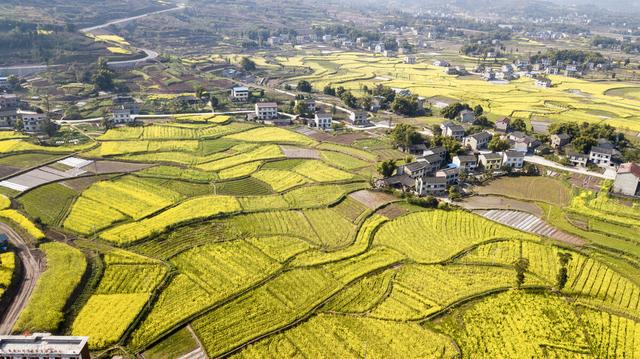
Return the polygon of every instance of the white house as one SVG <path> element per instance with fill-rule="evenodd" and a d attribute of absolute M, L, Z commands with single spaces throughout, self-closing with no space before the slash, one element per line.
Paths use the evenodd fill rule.
<path fill-rule="evenodd" d="M 498 153 L 488 153 L 479 155 L 479 160 L 485 170 L 496 170 L 501 168 L 502 164 L 503 156 Z"/>
<path fill-rule="evenodd" d="M 244 102 L 248 101 L 249 97 L 249 89 L 246 87 L 233 87 L 231 91 L 231 97 L 232 101 L 239 102 Z"/>
<path fill-rule="evenodd" d="M 612 190 L 615 193 L 631 196 L 635 196 L 640 195 L 640 165 L 633 163 L 623 163 L 618 169 L 617 173 Z"/>
<path fill-rule="evenodd" d="M 350 121 L 353 126 L 366 126 L 368 123 L 368 116 L 366 112 L 362 111 L 358 111 L 356 112 L 352 112 L 349 116 L 349 123 Z"/>
<path fill-rule="evenodd" d="M 571 152 L 573 153 L 568 153 L 567 157 L 569 161 L 572 165 L 582 167 L 586 167 L 589 157 L 588 155 L 579 153 L 575 153 Z"/>
<path fill-rule="evenodd" d="M 484 131 L 469 136 L 464 138 L 463 145 L 470 147 L 473 151 L 478 151 L 487 147 L 489 142 L 492 139 L 492 135 L 489 133 Z"/>
<path fill-rule="evenodd" d="M 112 110 L 112 116 L 111 121 L 117 124 L 125 123 L 129 123 L 133 122 L 133 118 L 131 116 L 131 109 L 124 106 L 120 106 L 115 108 Z"/>
<path fill-rule="evenodd" d="M 436 177 L 445 178 L 447 182 L 448 185 L 454 184 L 458 182 L 459 176 L 459 169 L 455 167 L 450 167 L 452 168 L 447 168 L 440 170 L 436 172 Z"/>
<path fill-rule="evenodd" d="M 408 55 L 404 57 L 404 63 L 407 64 L 416 64 L 416 57 L 413 55 Z"/>
<path fill-rule="evenodd" d="M 595 164 L 596 166 L 605 168 L 612 166 L 612 158 L 616 151 L 612 146 L 593 146 L 589 154 L 589 161 Z"/>
<path fill-rule="evenodd" d="M 255 114 L 259 120 L 272 120 L 278 118 L 278 110 L 277 103 L 273 102 L 264 102 L 260 103 L 255 103 Z"/>
<path fill-rule="evenodd" d="M 455 124 L 451 122 L 445 122 L 440 125 L 440 127 L 442 131 L 442 135 L 446 137 L 452 137 L 459 141 L 464 137 L 464 131 L 465 133 L 464 127 L 460 126 L 462 125 Z"/>
<path fill-rule="evenodd" d="M 475 156 L 471 155 L 458 155 L 460 156 L 455 156 L 452 158 L 452 162 L 461 170 L 468 171 L 472 171 L 476 169 L 478 164 L 477 159 Z"/>
<path fill-rule="evenodd" d="M 552 86 L 552 82 L 549 78 L 543 77 L 537 77 L 535 81 L 535 85 L 538 87 L 550 88 Z"/>
<path fill-rule="evenodd" d="M 502 163 L 505 167 L 506 166 L 513 168 L 522 168 L 524 164 L 524 159 L 525 155 L 523 152 L 515 151 L 505 151 L 503 154 Z"/>
<path fill-rule="evenodd" d="M 18 110 L 17 112 L 18 116 L 22 119 L 23 127 L 24 132 L 29 133 L 36 133 L 42 131 L 42 126 L 46 118 L 46 114 L 29 111 Z"/>
<path fill-rule="evenodd" d="M 314 118 L 311 123 L 313 124 L 313 127 L 318 127 L 316 128 L 327 130 L 325 129 L 330 129 L 332 125 L 332 115 L 328 113 L 316 113 Z"/>

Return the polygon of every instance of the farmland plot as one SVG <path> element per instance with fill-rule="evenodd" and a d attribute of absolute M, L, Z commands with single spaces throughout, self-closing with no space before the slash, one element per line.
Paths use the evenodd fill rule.
<path fill-rule="evenodd" d="M 54 242 L 42 244 L 40 248 L 46 255 L 47 268 L 38 281 L 28 304 L 21 313 L 13 329 L 18 332 L 35 332 L 42 331 L 51 332 L 56 331 L 64 319 L 64 308 L 72 293 L 80 283 L 87 266 L 86 260 L 82 252 L 77 249 L 63 243 Z"/>
<path fill-rule="evenodd" d="M 493 239 L 512 238 L 535 239 L 535 237 L 516 231 L 504 226 L 486 220 L 481 217 L 461 211 L 451 211 L 431 210 L 412 213 L 395 219 L 385 224 L 376 234 L 375 243 L 396 249 L 418 261 L 430 263 L 442 261 L 454 255 L 469 246 Z"/>
<path fill-rule="evenodd" d="M 209 218 L 223 214 L 233 213 L 242 210 L 236 198 L 225 196 L 206 196 L 188 200 L 157 215 L 140 221 L 126 224 L 116 227 L 101 233 L 100 236 L 104 239 L 118 244 L 131 243 L 150 236 L 154 234 L 158 234 L 171 226 L 190 221 Z"/>
<path fill-rule="evenodd" d="M 330 357 L 341 358 L 376 357 L 384 358 L 389 357 L 454 358 L 458 357 L 458 351 L 449 339 L 445 336 L 424 328 L 416 323 L 403 323 L 356 317 L 325 315 L 319 315 L 301 325 L 256 343 L 240 353 L 236 358 L 293 357 Z"/>

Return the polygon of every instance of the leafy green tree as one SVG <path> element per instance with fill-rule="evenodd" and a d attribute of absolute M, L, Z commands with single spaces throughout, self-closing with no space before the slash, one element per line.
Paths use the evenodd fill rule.
<path fill-rule="evenodd" d="M 461 111 L 466 109 L 471 110 L 470 106 L 468 104 L 458 103 L 454 103 L 444 107 L 441 111 L 441 115 L 446 118 L 449 119 L 454 119 L 458 116 Z"/>
<path fill-rule="evenodd" d="M 257 69 L 256 64 L 254 61 L 247 57 L 243 57 L 241 61 L 241 68 L 245 71 L 253 71 Z"/>
<path fill-rule="evenodd" d="M 331 87 L 330 85 L 326 85 L 323 89 L 323 94 L 331 96 L 336 96 L 336 90 Z"/>
<path fill-rule="evenodd" d="M 108 66 L 106 58 L 100 58 L 98 62 L 96 70 L 92 78 L 93 83 L 96 91 L 110 91 L 114 89 L 114 73 Z"/>
<path fill-rule="evenodd" d="M 393 143 L 396 147 L 402 147 L 406 152 L 411 145 L 416 144 L 422 142 L 422 138 L 415 128 L 408 124 L 400 123 L 391 131 L 390 136 Z"/>
<path fill-rule="evenodd" d="M 517 131 L 526 132 L 527 128 L 527 124 L 526 123 L 523 119 L 519 118 L 515 118 L 517 119 L 512 120 L 509 126 L 512 130 Z"/>
<path fill-rule="evenodd" d="M 521 257 L 517 259 L 516 259 L 513 264 L 516 271 L 516 284 L 518 288 L 521 288 L 525 281 L 525 276 L 526 272 L 528 269 L 529 265 L 529 261 L 527 258 Z"/>
<path fill-rule="evenodd" d="M 567 267 L 572 257 L 571 253 L 563 252 L 559 252 L 558 257 L 560 264 L 560 268 L 556 278 L 558 290 L 563 290 L 568 280 L 568 271 Z"/>
<path fill-rule="evenodd" d="M 455 139 L 451 137 L 441 136 L 436 136 L 431 139 L 432 146 L 443 146 L 447 151 L 449 159 L 450 159 L 460 151 L 462 147 L 461 143 Z"/>
<path fill-rule="evenodd" d="M 42 130 L 50 137 L 52 137 L 56 135 L 60 129 L 60 125 L 54 122 L 49 119 L 45 119 L 42 124 Z"/>
<path fill-rule="evenodd" d="M 308 111 L 308 107 L 306 105 L 305 101 L 297 101 L 293 109 L 293 113 L 296 114 L 303 116 L 306 116 Z"/>
<path fill-rule="evenodd" d="M 396 96 L 391 106 L 391 108 L 395 113 L 408 116 L 414 116 L 418 113 L 419 109 L 418 103 L 417 96 Z"/>
<path fill-rule="evenodd" d="M 350 92 L 352 91 L 344 91 L 340 96 L 340 98 L 344 103 L 347 106 L 351 108 L 356 108 L 357 106 L 357 98 Z"/>
<path fill-rule="evenodd" d="M 586 153 L 590 151 L 591 147 L 597 144 L 597 140 L 594 138 L 587 135 L 581 135 L 575 138 L 574 138 L 572 142 L 571 143 L 575 151 L 582 153 Z"/>
<path fill-rule="evenodd" d="M 489 149 L 495 152 L 500 152 L 508 150 L 511 147 L 508 140 L 504 139 L 502 139 L 498 136 L 494 136 L 489 143 L 488 146 Z"/>
<path fill-rule="evenodd" d="M 309 93 L 312 92 L 312 87 L 311 83 L 305 80 L 302 80 L 298 82 L 297 86 L 297 90 L 300 91 Z"/>
<path fill-rule="evenodd" d="M 476 117 L 483 115 L 484 111 L 483 107 L 480 105 L 476 105 L 473 110 Z"/>
<path fill-rule="evenodd" d="M 396 164 L 395 160 L 391 159 L 390 160 L 384 161 L 379 164 L 377 168 L 379 174 L 380 174 L 384 177 L 390 177 L 395 171 L 397 167 Z"/>

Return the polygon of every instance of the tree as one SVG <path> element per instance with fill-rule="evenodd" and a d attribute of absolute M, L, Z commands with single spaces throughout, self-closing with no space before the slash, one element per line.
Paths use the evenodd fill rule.
<path fill-rule="evenodd" d="M 471 110 L 470 106 L 468 104 L 458 103 L 454 103 L 444 107 L 441 111 L 441 115 L 446 118 L 448 119 L 452 119 L 456 118 L 461 111 L 466 109 Z"/>
<path fill-rule="evenodd" d="M 243 57 L 241 61 L 241 68 L 245 71 L 252 71 L 256 70 L 256 64 L 254 61 L 247 57 Z"/>
<path fill-rule="evenodd" d="M 529 261 L 527 258 L 521 257 L 516 260 L 515 260 L 513 264 L 515 268 L 516 272 L 516 284 L 518 288 L 522 288 L 520 287 L 524 284 L 525 278 L 525 274 L 529 266 Z"/>
<path fill-rule="evenodd" d="M 49 119 L 45 119 L 42 124 L 42 130 L 50 137 L 52 137 L 56 135 L 60 128 L 58 124 L 54 122 Z"/>
<path fill-rule="evenodd" d="M 107 62 L 105 58 L 100 58 L 98 62 L 96 70 L 92 78 L 93 83 L 96 91 L 110 91 L 114 89 L 114 74 L 112 70 L 108 66 Z"/>
<path fill-rule="evenodd" d="M 335 91 L 335 95 L 338 97 L 341 97 L 344 92 L 346 91 L 344 87 L 343 86 L 339 86 Z"/>
<path fill-rule="evenodd" d="M 115 126 L 113 122 L 108 116 L 104 115 L 103 116 L 100 122 L 101 126 L 106 130 L 108 130 L 114 128 Z"/>
<path fill-rule="evenodd" d="M 218 98 L 212 95 L 210 95 L 210 101 L 212 108 L 216 108 L 219 104 L 219 102 Z"/>
<path fill-rule="evenodd" d="M 205 93 L 205 88 L 199 85 L 195 87 L 195 97 L 199 99 L 203 98 L 203 97 Z"/>
<path fill-rule="evenodd" d="M 416 96 L 396 96 L 391 106 L 391 108 L 395 113 L 408 116 L 414 116 L 418 113 L 419 109 L 418 101 Z"/>
<path fill-rule="evenodd" d="M 305 80 L 302 80 L 298 82 L 297 86 L 297 90 L 300 91 L 310 93 L 312 90 L 312 86 L 309 82 Z"/>
<path fill-rule="evenodd" d="M 395 171 L 397 167 L 396 164 L 395 160 L 391 159 L 390 160 L 384 161 L 379 164 L 377 169 L 379 174 L 386 178 L 386 177 L 390 177 Z"/>
<path fill-rule="evenodd" d="M 574 138 L 572 142 L 571 143 L 575 151 L 582 153 L 586 153 L 590 151 L 591 147 L 597 144 L 597 140 L 594 138 L 587 135 L 581 135 L 575 138 Z"/>
<path fill-rule="evenodd" d="M 353 108 L 357 107 L 357 98 L 349 91 L 345 91 L 340 95 L 340 99 L 344 102 L 345 105 L 351 108 Z"/>
<path fill-rule="evenodd" d="M 431 141 L 432 146 L 443 146 L 447 151 L 449 159 L 460 151 L 462 147 L 461 143 L 456 140 L 456 139 L 452 137 L 440 136 L 434 136 Z"/>
<path fill-rule="evenodd" d="M 361 109 L 367 110 L 371 109 L 371 107 L 373 103 L 373 97 L 369 95 L 366 95 L 359 100 L 359 105 Z"/>
<path fill-rule="evenodd" d="M 515 118 L 517 119 L 512 120 L 509 126 L 512 130 L 517 131 L 526 132 L 527 128 L 527 124 L 526 123 L 523 119 L 519 118 Z"/>
<path fill-rule="evenodd" d="M 394 145 L 403 148 L 406 152 L 411 145 L 419 143 L 422 141 L 420 134 L 416 132 L 415 128 L 408 124 L 401 123 L 396 126 L 391 132 L 390 136 Z"/>
<path fill-rule="evenodd" d="M 297 101 L 293 109 L 293 113 L 296 114 L 303 116 L 306 116 L 307 114 L 308 107 L 306 105 L 305 101 Z"/>
<path fill-rule="evenodd" d="M 480 105 L 476 105 L 473 110 L 476 117 L 483 115 L 484 111 L 483 107 Z"/>
<path fill-rule="evenodd" d="M 564 288 L 568 280 L 568 271 L 567 267 L 572 257 L 571 253 L 559 252 L 558 257 L 560 264 L 560 268 L 558 273 L 556 277 L 558 290 L 562 290 Z"/>
<path fill-rule="evenodd" d="M 13 75 L 10 75 L 7 79 L 8 82 L 12 89 L 20 89 L 20 80 L 17 76 Z"/>
<path fill-rule="evenodd" d="M 330 85 L 326 85 L 323 89 L 323 94 L 331 96 L 336 96 L 336 90 L 331 87 Z"/>
<path fill-rule="evenodd" d="M 482 115 L 478 115 L 480 116 L 477 116 L 473 123 L 474 126 L 478 126 L 484 128 L 491 128 L 493 127 L 493 123 L 489 121 L 487 117 Z"/>
<path fill-rule="evenodd" d="M 500 152 L 508 150 L 511 147 L 508 140 L 504 139 L 502 139 L 498 136 L 494 136 L 489 143 L 488 146 L 489 149 L 495 152 Z"/>

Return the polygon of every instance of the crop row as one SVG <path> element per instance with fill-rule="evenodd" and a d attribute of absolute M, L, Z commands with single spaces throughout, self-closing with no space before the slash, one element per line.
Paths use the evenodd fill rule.
<path fill-rule="evenodd" d="M 435 211 L 431 210 L 413 213 L 397 218 L 383 225 L 375 236 L 375 243 L 388 246 L 397 250 L 418 261 L 425 262 L 437 262 L 442 261 L 470 246 L 495 238 L 536 238 L 487 220 L 479 216 L 462 211 Z"/>
<path fill-rule="evenodd" d="M 46 256 L 47 268 L 39 279 L 27 305 L 21 313 L 19 318 L 15 325 L 13 330 L 17 332 L 52 332 L 57 330 L 65 315 L 64 309 L 69 297 L 79 284 L 87 266 L 86 260 L 82 251 L 63 243 L 53 242 L 42 244 L 40 248 Z"/>

